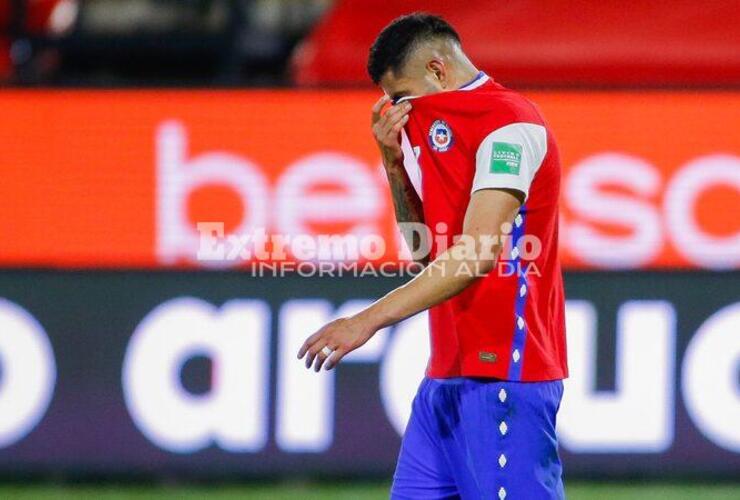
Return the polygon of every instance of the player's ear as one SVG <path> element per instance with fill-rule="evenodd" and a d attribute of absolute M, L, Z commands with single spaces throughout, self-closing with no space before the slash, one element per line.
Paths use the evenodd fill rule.
<path fill-rule="evenodd" d="M 427 69 L 432 73 L 439 83 L 442 88 L 447 88 L 447 81 L 446 68 L 443 62 L 437 59 L 431 59 L 427 64 Z"/>

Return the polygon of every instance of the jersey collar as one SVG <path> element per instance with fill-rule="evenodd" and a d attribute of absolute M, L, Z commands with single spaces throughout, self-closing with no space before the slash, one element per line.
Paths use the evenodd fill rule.
<path fill-rule="evenodd" d="M 473 80 L 468 82 L 459 88 L 454 90 L 461 91 L 469 91 L 477 88 L 481 86 L 487 82 L 490 78 L 484 71 L 480 71 Z M 394 105 L 399 104 L 405 101 L 415 99 L 423 96 L 405 96 L 398 99 L 393 103 Z"/>
<path fill-rule="evenodd" d="M 461 86 L 458 90 L 467 91 L 475 89 L 486 83 L 489 79 L 488 75 L 486 75 L 484 71 L 480 71 L 474 79 Z"/>

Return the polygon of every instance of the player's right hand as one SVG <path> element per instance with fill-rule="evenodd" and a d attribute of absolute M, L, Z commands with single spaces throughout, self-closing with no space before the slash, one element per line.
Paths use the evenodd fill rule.
<path fill-rule="evenodd" d="M 396 164 L 403 161 L 403 155 L 401 147 L 400 134 L 403 127 L 407 122 L 409 118 L 408 114 L 411 109 L 411 104 L 407 101 L 391 106 L 383 113 L 383 109 L 390 101 L 390 97 L 385 95 L 376 102 L 372 109 L 372 128 L 373 134 L 382 154 L 384 165 L 388 166 Z"/>

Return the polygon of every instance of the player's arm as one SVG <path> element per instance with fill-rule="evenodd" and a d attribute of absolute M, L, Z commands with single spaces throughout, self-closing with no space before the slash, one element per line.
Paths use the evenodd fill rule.
<path fill-rule="evenodd" d="M 440 255 L 421 273 L 406 284 L 394 290 L 356 315 L 333 321 L 307 339 L 299 352 L 299 358 L 306 356 L 306 364 L 319 370 L 325 361 L 327 369 L 335 366 L 345 354 L 364 344 L 377 330 L 396 323 L 456 295 L 493 269 L 502 248 L 500 235 L 504 224 L 511 224 L 528 196 L 530 186 L 547 153 L 547 136 L 545 128 L 541 125 L 526 123 L 513 123 L 492 131 L 482 140 L 476 153 L 476 169 L 470 201 L 466 211 L 461 238 L 445 252 Z M 318 354 L 326 345 L 334 352 L 328 360 Z"/>
<path fill-rule="evenodd" d="M 441 254 L 419 274 L 406 284 L 394 290 L 355 316 L 340 319 L 330 323 L 306 340 L 299 353 L 299 359 L 306 355 L 306 364 L 309 368 L 316 360 L 314 368 L 317 372 L 326 360 L 326 370 L 336 365 L 344 355 L 365 343 L 377 330 L 399 322 L 417 313 L 442 302 L 456 295 L 493 269 L 501 249 L 500 232 L 505 223 L 511 224 L 518 212 L 523 196 L 521 192 L 505 189 L 481 189 L 472 195 L 465 217 L 462 237 L 445 252 Z M 335 352 L 327 360 L 318 354 L 326 345 Z"/>
<path fill-rule="evenodd" d="M 424 224 L 424 219 L 421 201 L 406 172 L 403 162 L 404 158 L 400 142 L 400 134 L 403 127 L 408 122 L 408 113 L 411 109 L 411 105 L 408 101 L 392 106 L 383 114 L 382 110 L 391 99 L 386 94 L 372 107 L 372 131 L 381 153 L 383 165 L 388 179 L 394 206 L 396 219 L 410 249 L 419 249 L 425 242 L 420 241 L 421 235 L 418 231 L 411 231 L 403 226 L 407 224 Z M 423 264 L 428 264 L 427 257 L 420 260 Z"/>
<path fill-rule="evenodd" d="M 510 228 L 519 210 L 523 196 L 521 192 L 505 189 L 485 189 L 475 192 L 472 196 L 465 216 L 462 237 L 445 252 L 441 254 L 421 273 L 404 285 L 394 290 L 376 302 L 363 312 L 360 319 L 367 322 L 372 331 L 394 324 L 442 302 L 460 293 L 476 280 L 492 271 L 502 248 L 502 228 Z"/>

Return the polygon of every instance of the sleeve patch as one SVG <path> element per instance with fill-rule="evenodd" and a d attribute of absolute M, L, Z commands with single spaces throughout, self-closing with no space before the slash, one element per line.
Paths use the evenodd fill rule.
<path fill-rule="evenodd" d="M 527 200 L 530 187 L 547 154 L 547 131 L 543 125 L 523 122 L 514 122 L 499 128 L 489 133 L 480 143 L 477 149 L 475 159 L 475 172 L 471 188 L 471 193 L 481 189 L 514 189 L 522 192 Z"/>
<path fill-rule="evenodd" d="M 504 174 L 519 175 L 522 157 L 522 146 L 519 144 L 500 142 L 493 142 L 490 164 L 490 172 Z"/>

